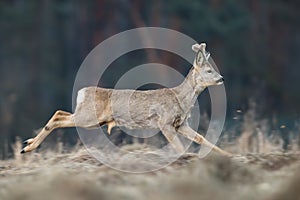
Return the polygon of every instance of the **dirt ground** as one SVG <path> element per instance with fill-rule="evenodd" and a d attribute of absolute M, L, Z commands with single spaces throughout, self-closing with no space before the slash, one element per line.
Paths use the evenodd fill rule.
<path fill-rule="evenodd" d="M 300 152 L 261 154 L 251 154 L 235 156 L 231 158 L 226 158 L 212 153 L 201 160 L 197 154 L 185 154 L 168 166 L 162 169 L 146 173 L 136 174 L 117 171 L 102 164 L 88 153 L 83 147 L 71 153 L 57 153 L 49 151 L 41 153 L 33 153 L 22 155 L 16 155 L 15 159 L 0 161 L 0 200 L 7 200 L 48 200 L 52 199 L 61 200 L 70 199 L 74 200 L 89 199 L 122 199 L 139 200 L 143 199 L 170 200 L 193 199 L 197 200 L 206 199 L 212 200 L 217 199 L 259 199 L 274 200 L 291 199 L 295 200 L 300 199 Z M 126 164 L 128 168 L 136 168 L 136 163 L 126 158 L 118 161 L 120 165 Z M 158 161 L 153 157 L 153 166 Z"/>

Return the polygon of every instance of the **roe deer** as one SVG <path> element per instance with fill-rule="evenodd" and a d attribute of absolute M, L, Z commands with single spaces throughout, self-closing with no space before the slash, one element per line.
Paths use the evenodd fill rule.
<path fill-rule="evenodd" d="M 58 110 L 39 133 L 36 137 L 29 139 L 24 142 L 27 146 L 20 152 L 23 153 L 31 151 L 37 148 L 48 135 L 56 128 L 74 127 L 91 128 L 104 125 L 108 125 L 108 135 L 111 131 L 114 126 L 122 126 L 131 129 L 160 129 L 162 133 L 175 150 L 180 153 L 184 153 L 184 148 L 181 142 L 177 136 L 178 133 L 199 144 L 203 144 L 224 155 L 231 156 L 231 154 L 210 143 L 201 135 L 189 127 L 187 120 L 189 116 L 191 109 L 200 93 L 208 86 L 223 84 L 224 79 L 211 65 L 208 60 L 210 54 L 205 50 L 206 43 L 192 45 L 192 50 L 196 52 L 194 63 L 192 68 L 183 82 L 177 87 L 143 91 L 106 89 L 98 87 L 87 87 L 78 91 L 76 108 L 73 114 L 64 111 Z"/>

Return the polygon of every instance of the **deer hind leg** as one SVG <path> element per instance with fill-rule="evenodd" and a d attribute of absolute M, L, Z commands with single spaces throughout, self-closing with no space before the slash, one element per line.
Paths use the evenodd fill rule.
<path fill-rule="evenodd" d="M 183 126 L 178 129 L 178 132 L 186 137 L 191 140 L 199 144 L 201 144 L 211 148 L 213 150 L 222 154 L 223 155 L 230 157 L 232 156 L 232 154 L 223 150 L 220 148 L 214 145 L 208 141 L 201 135 L 195 131 L 191 128 L 187 126 Z"/>
<path fill-rule="evenodd" d="M 37 148 L 44 140 L 54 129 L 59 128 L 74 127 L 75 125 L 74 121 L 73 116 L 71 113 L 59 110 L 55 112 L 55 113 L 45 126 L 42 129 L 38 134 L 36 137 L 28 139 L 23 143 L 26 145 L 21 152 L 22 153 L 30 152 L 31 151 Z"/>
<path fill-rule="evenodd" d="M 176 134 L 177 134 L 175 130 L 174 129 L 173 131 L 174 127 L 169 127 L 171 128 L 165 128 L 161 130 L 163 135 L 165 136 L 167 140 L 176 151 L 178 153 L 184 153 L 185 149 L 182 143 Z"/>

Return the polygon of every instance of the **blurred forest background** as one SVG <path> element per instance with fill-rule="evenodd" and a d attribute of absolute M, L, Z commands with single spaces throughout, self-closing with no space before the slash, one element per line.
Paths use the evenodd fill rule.
<path fill-rule="evenodd" d="M 73 84 L 77 71 L 87 54 L 97 45 L 109 37 L 122 31 L 138 27 L 149 26 L 163 27 L 177 30 L 200 42 L 205 41 L 221 73 L 224 77 L 228 103 L 227 116 L 225 128 L 229 129 L 241 122 L 240 118 L 251 110 L 253 120 L 267 119 L 270 127 L 268 131 L 279 130 L 285 135 L 292 131 L 297 134 L 299 130 L 300 94 L 299 90 L 300 60 L 300 0 L 225 0 L 164 0 L 89 0 L 85 1 L 73 0 L 0 0 L 0 113 L 0 158 L 5 158 L 11 155 L 9 145 L 15 141 L 16 135 L 24 139 L 32 136 L 34 130 L 42 127 L 57 109 L 72 111 L 72 94 Z M 143 64 L 154 60 L 174 67 L 185 75 L 188 71 L 190 66 L 185 66 L 178 62 L 175 56 L 159 56 L 159 59 L 143 54 L 122 60 L 123 71 L 116 67 L 110 67 L 111 73 L 99 85 L 106 87 L 113 87 L 115 78 L 138 63 Z M 64 141 L 72 143 L 76 142 L 77 135 L 64 130 Z"/>

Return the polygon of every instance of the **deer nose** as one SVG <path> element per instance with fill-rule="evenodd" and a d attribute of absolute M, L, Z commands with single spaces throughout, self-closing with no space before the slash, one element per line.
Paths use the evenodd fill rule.
<path fill-rule="evenodd" d="M 222 84 L 224 82 L 224 78 L 222 76 L 220 79 L 215 82 L 218 84 Z"/>

